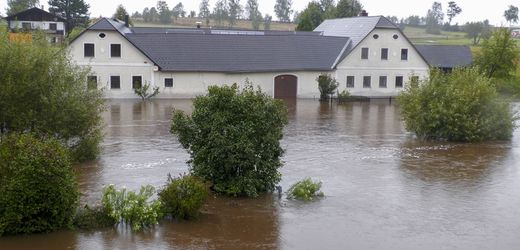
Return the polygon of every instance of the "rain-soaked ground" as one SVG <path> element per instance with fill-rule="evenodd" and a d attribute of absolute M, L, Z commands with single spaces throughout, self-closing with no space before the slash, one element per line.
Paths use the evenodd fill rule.
<path fill-rule="evenodd" d="M 311 203 L 303 203 L 267 195 L 254 199 L 233 199 L 210 197 L 199 220 L 189 222 L 165 221 L 149 232 L 133 233 L 121 228 L 90 232 L 65 231 L 48 234 L 0 238 L 0 249 L 249 249 L 253 248 L 310 249 L 520 249 L 520 131 L 516 131 L 512 141 L 475 144 L 458 144 L 442 142 L 422 142 L 405 132 L 397 106 L 387 101 L 338 105 L 322 104 L 313 100 L 288 101 L 291 118 L 282 143 L 285 150 L 282 185 L 285 191 L 295 182 L 305 177 L 312 177 L 323 182 L 325 198 Z M 191 100 L 157 100 L 151 103 L 125 100 L 111 102 L 104 117 L 107 124 L 103 153 L 98 161 L 77 167 L 83 202 L 93 203 L 99 201 L 102 187 L 109 184 L 136 190 L 143 184 L 151 184 L 159 188 L 165 183 L 168 173 L 175 175 L 187 172 L 187 154 L 169 132 L 172 108 L 191 111 Z"/>

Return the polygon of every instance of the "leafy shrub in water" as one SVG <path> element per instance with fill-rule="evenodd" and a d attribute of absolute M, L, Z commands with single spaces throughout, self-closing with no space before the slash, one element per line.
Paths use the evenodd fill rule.
<path fill-rule="evenodd" d="M 139 96 L 142 100 L 143 101 L 149 99 L 150 99 L 159 94 L 159 87 L 154 87 L 153 86 L 152 91 L 150 94 L 149 90 L 151 86 L 149 83 L 145 83 L 140 87 L 138 87 L 134 89 L 134 93 Z"/>
<path fill-rule="evenodd" d="M 161 216 L 161 202 L 157 200 L 152 200 L 150 199 L 155 190 L 153 186 L 148 185 L 146 186 L 142 186 L 139 193 L 132 192 L 125 189 L 117 190 L 112 184 L 103 190 L 102 204 L 103 208 L 115 221 L 124 223 L 131 226 L 133 231 L 138 231 L 144 228 L 149 227 L 158 223 L 158 220 Z"/>
<path fill-rule="evenodd" d="M 213 184 L 212 188 L 218 193 L 234 196 L 246 196 L 253 197 L 262 192 L 274 190 L 274 185 L 280 181 L 281 176 L 278 170 L 282 165 L 280 158 L 284 152 L 279 143 L 283 136 L 283 128 L 287 121 L 287 110 L 282 101 L 273 99 L 260 91 L 255 91 L 250 84 L 241 92 L 236 85 L 223 87 L 213 86 L 209 87 L 207 95 L 198 97 L 193 101 L 194 109 L 191 117 L 186 115 L 181 111 L 175 111 L 172 121 L 171 132 L 177 135 L 182 146 L 187 149 L 191 156 L 189 163 L 193 174 Z"/>
<path fill-rule="evenodd" d="M 74 217 L 73 224 L 75 228 L 82 229 L 96 229 L 110 227 L 116 224 L 118 222 L 113 218 L 112 218 L 106 210 L 102 206 L 90 208 L 87 204 L 83 208 L 79 209 Z"/>
<path fill-rule="evenodd" d="M 418 137 L 428 139 L 441 139 L 451 141 L 472 142 L 488 140 L 503 140 L 511 138 L 514 127 L 515 118 L 510 108 L 510 103 L 504 100 L 500 100 L 490 79 L 486 77 L 475 68 L 455 69 L 451 74 L 445 74 L 437 70 L 432 70 L 428 80 L 419 84 L 409 84 L 398 98 L 407 130 L 415 133 Z"/>
<path fill-rule="evenodd" d="M 158 193 L 160 200 L 162 204 L 163 212 L 167 214 L 171 214 L 174 218 L 188 219 L 196 217 L 198 215 L 199 211 L 208 195 L 207 186 L 196 177 L 190 175 L 186 175 L 173 179 L 169 176 L 168 182 L 165 188 Z"/>
<path fill-rule="evenodd" d="M 306 201 L 310 201 L 314 199 L 316 197 L 320 197 L 324 196 L 323 192 L 320 191 L 322 183 L 320 182 L 313 182 L 311 178 L 307 178 L 305 179 L 300 181 L 294 184 L 288 191 L 288 198 L 291 199 L 296 199 Z"/>
<path fill-rule="evenodd" d="M 94 89 L 87 89 L 86 82 L 89 71 L 73 64 L 69 59 L 67 50 L 52 46 L 43 38 L 36 36 L 33 42 L 10 42 L 5 32 L 0 32 L 0 135 L 12 132 L 30 132 L 39 137 L 52 137 L 59 140 L 62 144 L 70 150 L 73 161 L 82 161 L 95 158 L 99 152 L 99 144 L 102 139 L 102 120 L 101 113 L 104 108 L 104 102 L 101 91 Z"/>
<path fill-rule="evenodd" d="M 29 134 L 11 134 L 0 138 L 0 234 L 23 234 L 55 231 L 69 225 L 75 212 L 79 196 L 78 187 L 68 154 L 58 141 L 52 139 L 40 140 Z"/>
<path fill-rule="evenodd" d="M 325 100 L 329 100 L 330 98 L 335 92 L 338 86 L 338 83 L 335 78 L 328 74 L 321 74 L 316 80 L 318 83 L 318 88 L 320 92 L 320 99 L 321 101 Z"/>

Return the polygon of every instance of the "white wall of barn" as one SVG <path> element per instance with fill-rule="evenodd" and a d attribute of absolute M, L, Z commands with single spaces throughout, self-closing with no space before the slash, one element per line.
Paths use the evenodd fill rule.
<path fill-rule="evenodd" d="M 90 68 L 91 74 L 97 76 L 98 82 L 98 88 L 103 89 L 107 98 L 137 98 L 132 87 L 132 76 L 142 76 L 143 82 L 160 88 L 159 98 L 192 98 L 207 92 L 207 87 L 213 85 L 230 85 L 234 83 L 242 85 L 248 80 L 270 95 L 274 95 L 274 80 L 277 75 L 295 75 L 298 80 L 298 98 L 319 98 L 319 94 L 316 79 L 322 72 L 314 71 L 300 71 L 253 73 L 230 73 L 208 72 L 162 72 L 141 52 L 116 31 L 87 31 L 75 40 L 69 47 L 71 56 L 76 64 Z M 111 58 L 110 53 L 110 44 L 121 44 L 121 58 Z M 84 57 L 84 43 L 95 43 L 94 57 Z M 120 76 L 120 89 L 110 89 L 110 76 Z M 173 87 L 165 87 L 164 78 L 173 78 Z M 99 37 L 100 32 L 106 34 L 104 38 Z"/>

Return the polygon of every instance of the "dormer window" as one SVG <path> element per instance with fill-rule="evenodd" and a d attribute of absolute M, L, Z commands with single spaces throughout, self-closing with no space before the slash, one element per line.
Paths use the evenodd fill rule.
<path fill-rule="evenodd" d="M 110 47 L 110 57 L 113 58 L 120 58 L 121 56 L 121 44 L 111 44 Z"/>
<path fill-rule="evenodd" d="M 368 59 L 369 52 L 369 48 L 362 48 L 361 55 L 361 59 Z"/>

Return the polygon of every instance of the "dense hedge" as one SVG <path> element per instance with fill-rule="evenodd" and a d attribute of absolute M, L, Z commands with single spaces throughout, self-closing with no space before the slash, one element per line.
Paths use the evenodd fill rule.
<path fill-rule="evenodd" d="M 11 134 L 0 138 L 0 234 L 21 234 L 53 231 L 70 225 L 79 197 L 79 191 L 67 152 L 58 141 L 52 139 L 40 140 L 29 134 Z"/>
<path fill-rule="evenodd" d="M 191 117 L 180 111 L 175 112 L 172 121 L 171 131 L 178 136 L 180 142 L 188 151 L 191 155 L 190 163 L 194 175 L 211 182 L 216 192 L 234 196 L 256 196 L 260 193 L 273 190 L 275 184 L 280 181 L 281 175 L 277 170 L 282 166 L 281 157 L 284 152 L 279 143 L 283 136 L 283 129 L 287 121 L 287 110 L 282 101 L 274 99 L 258 90 L 254 90 L 250 85 L 241 91 L 236 85 L 223 87 L 213 86 L 209 87 L 207 95 L 197 97 L 194 101 L 194 110 Z"/>
<path fill-rule="evenodd" d="M 490 79 L 485 76 L 476 68 L 455 69 L 451 74 L 445 74 L 437 70 L 432 70 L 428 80 L 418 84 L 409 84 L 398 98 L 407 130 L 414 132 L 419 138 L 467 142 L 472 142 L 488 140 L 505 140 L 511 138 L 514 127 L 515 119 L 510 108 L 510 103 L 505 100 L 499 98 Z"/>

